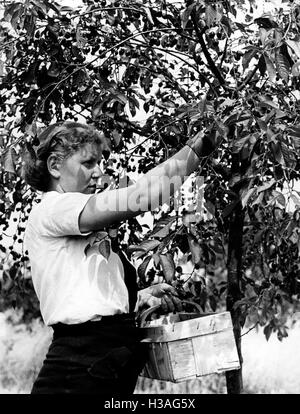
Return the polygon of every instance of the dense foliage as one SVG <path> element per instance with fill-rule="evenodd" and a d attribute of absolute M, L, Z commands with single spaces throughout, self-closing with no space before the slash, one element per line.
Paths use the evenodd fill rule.
<path fill-rule="evenodd" d="M 1 148 L 0 223 L 3 233 L 0 247 L 2 258 L 2 291 L 5 303 L 17 300 L 21 291 L 24 299 L 24 276 L 28 275 L 28 260 L 21 247 L 26 218 L 36 195 L 23 183 L 21 171 L 21 154 L 36 144 L 36 134 L 42 126 L 59 119 L 84 119 L 102 129 L 110 140 L 115 155 L 104 166 L 117 185 L 119 177 L 127 176 L 133 181 L 138 173 L 144 173 L 182 147 L 188 138 L 197 134 L 219 139 L 220 143 L 212 155 L 203 159 L 197 175 L 205 177 L 203 218 L 195 220 L 192 215 L 171 208 L 166 212 L 153 211 L 155 228 L 150 229 L 133 220 L 120 226 L 119 239 L 140 260 L 138 270 L 141 286 L 163 279 L 177 286 L 183 297 L 193 298 L 205 310 L 224 308 L 227 294 L 227 305 L 235 316 L 235 323 L 242 325 L 247 317 L 254 324 L 265 326 L 266 338 L 275 330 L 280 339 L 286 335 L 286 317 L 298 306 L 300 266 L 299 262 L 300 194 L 295 185 L 299 179 L 300 118 L 299 114 L 300 60 L 300 1 L 269 1 L 237 0 L 210 1 L 120 0 L 85 1 L 76 10 L 47 0 L 26 1 L 7 4 L 0 24 L 1 48 L 0 75 Z M 184 264 L 192 262 L 193 267 L 187 275 Z M 16 230 L 10 239 L 11 231 L 15 223 Z"/>

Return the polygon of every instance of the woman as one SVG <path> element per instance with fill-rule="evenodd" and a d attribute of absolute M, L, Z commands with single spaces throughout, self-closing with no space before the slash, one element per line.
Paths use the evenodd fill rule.
<path fill-rule="evenodd" d="M 106 229 L 165 203 L 181 183 L 199 166 L 199 158 L 206 149 L 201 139 L 189 141 L 187 145 L 173 156 L 141 177 L 135 184 L 125 188 L 109 190 L 96 193 L 98 183 L 101 179 L 100 161 L 108 147 L 105 138 L 91 126 L 73 122 L 61 122 L 49 126 L 39 137 L 39 144 L 35 152 L 27 155 L 24 165 L 25 181 L 35 189 L 43 192 L 42 200 L 31 211 L 25 233 L 25 246 L 28 251 L 34 287 L 40 302 L 41 313 L 45 324 L 53 328 L 53 339 L 40 372 L 33 386 L 32 393 L 91 393 L 95 394 L 116 393 L 132 393 L 146 357 L 140 344 L 141 334 L 135 323 L 135 312 L 140 305 L 158 300 L 170 311 L 181 307 L 173 287 L 165 283 L 152 286 L 137 293 L 135 269 L 121 250 L 111 242 Z M 175 177 L 179 177 L 179 184 L 170 187 L 169 182 Z"/>

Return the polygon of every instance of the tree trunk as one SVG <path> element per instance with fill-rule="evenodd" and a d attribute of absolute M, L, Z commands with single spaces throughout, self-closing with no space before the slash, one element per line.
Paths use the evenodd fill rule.
<path fill-rule="evenodd" d="M 228 256 L 227 268 L 228 272 L 228 285 L 227 306 L 227 310 L 231 312 L 234 334 L 238 353 L 240 361 L 241 369 L 239 370 L 230 371 L 226 372 L 227 390 L 228 394 L 241 394 L 243 389 L 242 370 L 241 336 L 240 310 L 236 309 L 233 309 L 235 302 L 241 299 L 241 294 L 240 283 L 242 275 L 241 269 L 242 261 L 242 247 L 243 237 L 244 215 L 241 203 L 239 203 L 236 207 L 232 215 L 229 231 Z"/>

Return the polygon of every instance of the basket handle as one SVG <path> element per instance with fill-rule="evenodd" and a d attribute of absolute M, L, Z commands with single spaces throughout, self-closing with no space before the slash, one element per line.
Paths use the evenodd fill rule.
<path fill-rule="evenodd" d="M 151 307 L 142 312 L 142 313 L 140 316 L 140 324 L 141 328 L 143 326 L 145 322 L 147 317 L 157 309 L 161 307 L 161 305 L 155 305 Z M 185 303 L 195 306 L 194 307 L 200 312 L 198 313 L 202 313 L 202 310 L 200 306 L 196 303 L 191 301 L 183 300 L 180 302 Z"/>

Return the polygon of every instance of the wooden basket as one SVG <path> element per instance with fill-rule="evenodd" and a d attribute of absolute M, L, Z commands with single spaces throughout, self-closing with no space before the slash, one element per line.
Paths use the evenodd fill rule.
<path fill-rule="evenodd" d="M 142 342 L 147 347 L 148 359 L 141 375 L 149 378 L 169 381 L 174 382 L 179 382 L 210 374 L 239 369 L 240 364 L 235 342 L 230 312 L 215 313 L 209 314 L 201 314 L 201 307 L 194 302 L 193 304 L 199 312 L 189 314 L 185 313 L 179 313 L 175 315 L 172 323 L 145 327 L 146 323 L 146 318 L 155 310 L 160 306 L 155 306 L 148 309 L 141 315 L 140 321 L 140 325 L 144 332 L 144 338 Z"/>

